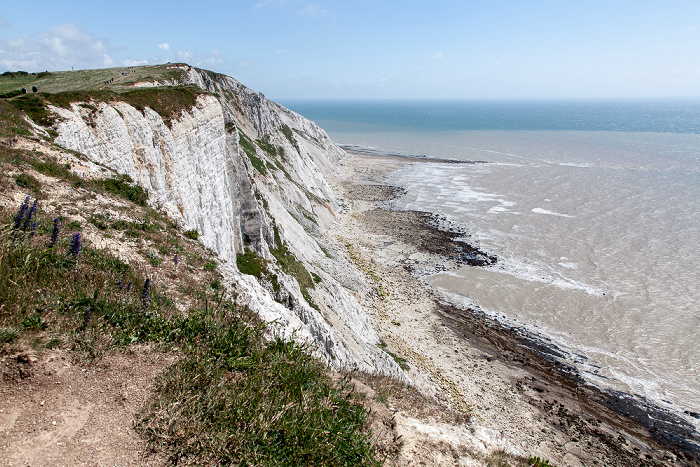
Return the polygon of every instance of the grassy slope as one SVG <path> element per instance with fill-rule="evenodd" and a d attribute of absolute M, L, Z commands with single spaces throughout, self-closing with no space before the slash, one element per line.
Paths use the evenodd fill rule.
<path fill-rule="evenodd" d="M 42 77 L 37 73 L 20 76 L 0 76 L 0 94 L 24 87 L 31 94 L 31 86 L 36 86 L 39 92 L 58 93 L 58 92 L 108 90 L 116 92 L 122 92 L 133 90 L 133 83 L 140 82 L 163 82 L 181 79 L 183 71 L 177 64 L 112 68 L 88 70 L 62 71 L 55 71 Z"/>
<path fill-rule="evenodd" d="M 95 181 L 84 180 L 70 172 L 70 165 L 40 151 L 27 149 L 28 140 L 21 139 L 10 148 L 8 140 L 31 131 L 17 108 L 5 100 L 0 102 L 2 144 L 0 148 L 0 194 L 7 207 L 0 215 L 0 352 L 7 354 L 27 346 L 44 352 L 56 347 L 73 351 L 84 364 L 99 359 L 99 355 L 141 342 L 152 342 L 166 349 L 176 345 L 183 353 L 182 359 L 162 375 L 155 392 L 136 417 L 136 427 L 154 448 L 167 454 L 173 462 L 185 461 L 200 464 L 300 465 L 377 465 L 365 420 L 365 412 L 348 385 L 331 381 L 322 365 L 296 344 L 264 339 L 265 329 L 248 311 L 236 308 L 224 288 L 213 257 L 197 242 L 178 230 L 173 222 L 144 205 L 138 189 L 116 175 Z M 38 210 L 28 222 L 14 223 L 25 193 L 31 206 L 38 199 Z M 61 227 L 55 245 L 51 239 L 56 213 Z M 125 260 L 118 257 L 117 249 L 129 251 Z M 73 234 L 82 233 L 79 252 Z"/>

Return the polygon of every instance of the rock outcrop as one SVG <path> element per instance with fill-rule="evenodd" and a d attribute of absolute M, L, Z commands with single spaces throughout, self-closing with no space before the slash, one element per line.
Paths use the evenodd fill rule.
<path fill-rule="evenodd" d="M 275 332 L 311 343 L 319 355 L 334 366 L 379 372 L 405 380 L 403 373 L 390 356 L 378 348 L 379 340 L 362 307 L 347 287 L 362 287 L 358 273 L 340 249 L 333 247 L 334 239 L 323 236 L 333 224 L 338 204 L 326 177 L 332 174 L 345 153 L 314 123 L 250 90 L 232 78 L 183 65 L 176 65 L 183 78 L 175 85 L 194 85 L 198 87 L 196 102 L 171 116 L 161 115 L 149 106 L 139 109 L 123 100 L 72 102 L 70 108 L 52 107 L 61 119 L 55 126 L 57 144 L 84 154 L 92 160 L 129 176 L 149 191 L 149 203 L 163 210 L 185 230 L 196 229 L 203 243 L 221 256 L 224 269 L 237 294 L 237 302 L 252 309 L 272 325 Z M 275 270 L 274 282 L 238 272 L 236 257 L 248 251 L 255 253 Z M 283 267 L 281 258 L 295 265 L 302 275 L 314 278 L 310 286 Z"/>

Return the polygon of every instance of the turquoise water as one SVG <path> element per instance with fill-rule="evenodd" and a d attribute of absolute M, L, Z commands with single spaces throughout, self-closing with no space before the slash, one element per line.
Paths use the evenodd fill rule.
<path fill-rule="evenodd" d="M 615 101 L 487 101 L 281 101 L 282 104 L 317 123 L 329 133 L 413 131 L 449 132 L 475 130 L 532 131 L 605 131 L 675 133 L 700 133 L 700 100 Z"/>
<path fill-rule="evenodd" d="M 380 152 L 491 162 L 477 165 L 417 163 L 392 174 L 387 182 L 405 187 L 408 193 L 395 204 L 400 208 L 437 212 L 462 225 L 481 248 L 500 257 L 497 265 L 487 268 L 467 268 L 435 274 L 425 280 L 453 301 L 477 306 L 502 321 L 529 329 L 571 352 L 571 362 L 593 384 L 641 395 L 678 413 L 700 411 L 700 247 L 700 101 L 580 102 L 349 102 L 282 103 L 321 125 L 337 143 L 367 147 Z"/>

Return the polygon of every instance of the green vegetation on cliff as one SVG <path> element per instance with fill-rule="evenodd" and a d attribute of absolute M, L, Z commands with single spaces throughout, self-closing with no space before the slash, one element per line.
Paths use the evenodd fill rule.
<path fill-rule="evenodd" d="M 172 221 L 146 206 L 147 193 L 126 177 L 115 175 L 100 179 L 79 178 L 69 164 L 19 143 L 14 138 L 32 130 L 21 117 L 22 107 L 0 101 L 3 119 L 0 136 L 0 193 L 7 207 L 0 214 L 0 354 L 9 355 L 27 347 L 41 353 L 59 350 L 70 353 L 81 366 L 97 365 L 104 354 L 121 351 L 139 343 L 149 343 L 178 357 L 157 381 L 153 392 L 137 413 L 134 426 L 155 451 L 160 452 L 171 464 L 224 465 L 379 465 L 371 443 L 364 409 L 348 382 L 330 380 L 326 366 L 309 355 L 309 348 L 271 336 L 266 326 L 246 309 L 235 306 L 213 259 L 192 233 L 180 232 Z M 293 275 L 304 275 L 280 244 L 278 262 Z M 250 268 L 260 267 L 252 256 Z"/>

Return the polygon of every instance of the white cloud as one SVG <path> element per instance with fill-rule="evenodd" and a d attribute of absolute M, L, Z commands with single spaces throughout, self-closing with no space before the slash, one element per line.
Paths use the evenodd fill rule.
<path fill-rule="evenodd" d="M 197 58 L 196 65 L 199 66 L 211 66 L 223 62 L 223 59 L 219 55 L 218 49 L 213 51 L 207 56 L 203 58 Z"/>
<path fill-rule="evenodd" d="M 211 67 L 224 61 L 220 54 L 219 50 L 217 48 L 208 54 L 192 52 L 184 50 L 178 50 L 175 55 L 178 61 L 183 62 L 200 67 Z"/>
<path fill-rule="evenodd" d="M 437 52 L 430 58 L 433 60 L 443 60 L 444 58 L 444 56 L 442 52 Z"/>
<path fill-rule="evenodd" d="M 378 80 L 379 83 L 383 83 L 388 81 L 388 79 L 386 78 L 382 78 Z"/>
<path fill-rule="evenodd" d="M 330 11 L 323 5 L 309 3 L 302 8 L 298 13 L 302 16 L 306 16 L 312 18 L 323 18 L 327 16 Z"/>
<path fill-rule="evenodd" d="M 125 59 L 123 63 L 124 66 L 138 66 L 147 65 L 148 61 L 144 59 L 144 60 Z"/>
<path fill-rule="evenodd" d="M 684 68 L 678 69 L 673 69 L 669 70 L 669 73 L 674 75 L 678 75 L 682 74 L 685 70 L 685 66 Z"/>
<path fill-rule="evenodd" d="M 46 70 L 59 70 L 102 67 L 111 65 L 113 61 L 107 54 L 110 49 L 105 42 L 89 32 L 80 28 L 73 23 L 65 23 L 53 27 L 50 32 L 40 34 L 32 38 L 20 38 L 4 40 L 0 40 L 0 68 L 11 70 L 39 71 Z"/>
<path fill-rule="evenodd" d="M 170 44 L 166 43 L 168 42 L 163 42 L 162 44 L 158 44 L 158 48 L 161 49 L 166 50 L 170 50 Z"/>
<path fill-rule="evenodd" d="M 193 54 L 187 51 L 183 50 L 178 50 L 176 53 L 176 57 L 178 61 L 184 62 L 188 62 L 189 61 L 193 58 Z"/>
<path fill-rule="evenodd" d="M 502 64 L 503 64 L 503 60 L 499 60 L 501 59 L 497 60 L 494 63 L 494 65 L 498 66 Z"/>

